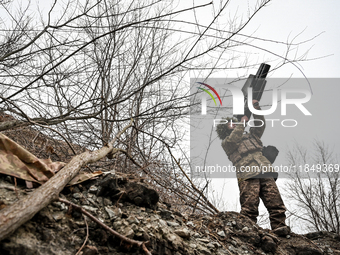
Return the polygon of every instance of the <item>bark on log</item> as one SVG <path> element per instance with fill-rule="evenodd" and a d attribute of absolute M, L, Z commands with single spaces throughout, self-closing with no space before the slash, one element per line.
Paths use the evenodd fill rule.
<path fill-rule="evenodd" d="M 120 150 L 113 148 L 113 144 L 119 137 L 123 133 L 132 125 L 132 120 L 121 132 L 119 132 L 116 136 L 108 145 L 96 151 L 90 152 L 85 152 L 72 158 L 70 162 L 54 176 L 48 181 L 26 197 L 18 201 L 10 206 L 6 207 L 0 211 L 0 241 L 12 234 L 16 229 L 29 220 L 38 212 L 49 204 L 49 203 L 58 198 L 59 194 L 68 183 L 77 175 L 81 168 L 83 166 L 89 163 L 95 162 L 106 156 L 109 152 L 117 152 Z"/>

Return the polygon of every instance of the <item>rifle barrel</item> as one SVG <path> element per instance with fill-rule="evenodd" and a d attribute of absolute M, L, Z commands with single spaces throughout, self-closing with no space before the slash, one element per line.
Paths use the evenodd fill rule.
<path fill-rule="evenodd" d="M 262 79 L 266 78 L 267 75 L 271 66 L 267 64 L 263 63 L 262 62 L 256 74 L 256 78 L 262 78 Z"/>

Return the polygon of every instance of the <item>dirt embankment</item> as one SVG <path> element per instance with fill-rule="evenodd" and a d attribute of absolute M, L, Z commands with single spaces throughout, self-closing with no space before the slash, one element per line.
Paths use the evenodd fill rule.
<path fill-rule="evenodd" d="M 311 233 L 303 236 L 292 233 L 288 236 L 278 237 L 269 230 L 263 229 L 253 224 L 250 220 L 236 212 L 226 212 L 215 215 L 189 215 L 171 210 L 171 206 L 158 202 L 159 196 L 155 190 L 148 188 L 147 184 L 112 171 L 95 180 L 91 180 L 74 186 L 65 188 L 60 196 L 64 199 L 79 205 L 109 227 L 121 234 L 131 239 L 146 242 L 147 249 L 153 254 L 179 255 L 214 254 L 296 254 L 303 255 L 340 254 L 340 237 L 336 234 L 324 232 Z M 8 238 L 0 242 L 0 254 L 55 255 L 81 254 L 85 255 L 104 254 L 146 254 L 143 249 L 124 241 L 108 232 L 73 208 L 61 202 L 53 202 L 37 214 Z M 0 208 L 7 207 L 30 192 L 20 180 L 16 188 L 12 177 L 1 175 L 0 180 Z"/>

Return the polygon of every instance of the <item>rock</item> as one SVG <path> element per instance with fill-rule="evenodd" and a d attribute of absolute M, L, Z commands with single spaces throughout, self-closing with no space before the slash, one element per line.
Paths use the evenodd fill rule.
<path fill-rule="evenodd" d="M 46 208 L 42 209 L 38 214 L 39 218 L 43 219 L 47 221 L 53 222 L 54 220 L 53 216 L 52 216 L 50 211 Z"/>
<path fill-rule="evenodd" d="M 104 207 L 105 209 L 105 210 L 109 216 L 110 219 L 114 219 L 117 218 L 117 217 L 114 211 L 112 210 L 108 207 Z"/>
<path fill-rule="evenodd" d="M 215 249 L 215 245 L 211 243 L 209 243 L 208 242 L 207 247 L 211 249 Z"/>
<path fill-rule="evenodd" d="M 73 193 L 73 198 L 78 199 L 80 199 L 82 196 L 82 194 L 80 193 Z"/>
<path fill-rule="evenodd" d="M 200 236 L 200 234 L 196 232 L 195 232 L 193 236 L 196 238 L 199 238 Z"/>
<path fill-rule="evenodd" d="M 105 206 L 111 206 L 112 205 L 112 201 L 110 199 L 106 198 L 104 198 L 103 202 Z"/>
<path fill-rule="evenodd" d="M 239 247 L 246 251 L 247 250 L 247 246 L 244 244 L 243 244 Z"/>
<path fill-rule="evenodd" d="M 151 215 L 151 218 L 150 216 L 151 221 L 156 221 L 161 220 L 159 215 Z"/>
<path fill-rule="evenodd" d="M 142 239 L 144 241 L 149 242 L 150 240 L 150 236 L 147 234 L 149 233 L 143 232 Z"/>
<path fill-rule="evenodd" d="M 96 213 L 98 209 L 98 208 L 93 207 L 85 205 L 83 206 L 82 206 L 84 210 L 85 210 L 91 213 Z"/>
<path fill-rule="evenodd" d="M 223 246 L 218 242 L 212 242 L 212 243 L 215 247 L 216 248 L 220 248 Z"/>
<path fill-rule="evenodd" d="M 242 229 L 243 232 L 248 232 L 249 230 L 249 228 L 247 227 L 245 227 L 243 228 Z"/>
<path fill-rule="evenodd" d="M 84 200 L 82 204 L 85 205 L 97 205 L 96 201 L 97 199 L 97 198 L 94 194 L 91 199 L 89 196 L 86 200 Z"/>
<path fill-rule="evenodd" d="M 167 224 L 172 227 L 176 227 L 180 226 L 180 224 L 176 222 L 168 221 L 167 220 Z"/>
<path fill-rule="evenodd" d="M 197 245 L 193 243 L 190 243 L 189 246 L 190 247 L 193 249 L 196 249 L 197 247 Z"/>
<path fill-rule="evenodd" d="M 122 229 L 121 228 L 121 233 L 125 236 L 132 239 L 134 237 L 135 233 L 133 229 L 129 227 L 127 227 Z"/>
<path fill-rule="evenodd" d="M 98 249 L 94 246 L 86 245 L 83 250 L 83 255 L 94 255 L 98 254 Z"/>
<path fill-rule="evenodd" d="M 103 197 L 97 197 L 96 200 L 96 202 L 100 205 L 104 204 L 103 203 Z M 92 203 L 95 204 L 97 203 Z"/>
<path fill-rule="evenodd" d="M 210 250 L 200 245 L 199 246 L 198 244 L 197 249 L 199 252 L 199 254 L 210 255 L 212 254 Z"/>
<path fill-rule="evenodd" d="M 185 224 L 188 226 L 194 228 L 195 226 L 195 224 L 191 221 L 189 221 Z"/>
<path fill-rule="evenodd" d="M 62 212 L 56 211 L 58 212 L 54 212 L 52 215 L 53 219 L 56 221 L 58 221 L 62 219 L 63 217 L 64 219 L 64 214 L 65 216 L 64 212 Z"/>
<path fill-rule="evenodd" d="M 183 216 L 180 212 L 176 211 L 175 211 L 174 210 L 173 215 L 177 216 L 181 218 L 186 218 L 184 214 Z"/>
<path fill-rule="evenodd" d="M 127 221 L 131 224 L 138 224 L 136 225 L 140 224 L 140 222 L 135 216 L 130 215 L 127 219 Z"/>
<path fill-rule="evenodd" d="M 93 185 L 89 188 L 88 192 L 94 194 L 96 194 L 98 191 L 98 187 L 94 185 Z"/>
<path fill-rule="evenodd" d="M 160 212 L 160 216 L 164 219 L 166 220 L 170 220 L 174 218 L 172 215 L 172 212 L 171 212 L 167 210 L 163 210 Z"/>
<path fill-rule="evenodd" d="M 335 252 L 330 248 L 329 248 L 325 251 L 328 252 L 329 254 L 333 254 Z"/>
<path fill-rule="evenodd" d="M 116 179 L 114 174 L 108 174 L 97 184 L 98 188 L 98 190 L 96 194 L 97 196 L 110 197 L 111 197 L 120 192 L 120 190 L 118 186 L 117 185 L 120 181 Z"/>
<path fill-rule="evenodd" d="M 183 243 L 182 245 L 182 239 L 178 236 L 174 234 L 168 233 L 163 236 L 165 237 L 167 241 L 171 243 L 174 249 L 179 249 L 177 248 L 182 247 Z"/>
<path fill-rule="evenodd" d="M 233 253 L 238 254 L 238 250 L 234 247 L 232 246 L 228 246 L 228 249 L 233 252 Z"/>
<path fill-rule="evenodd" d="M 211 241 L 209 239 L 201 238 L 200 238 L 196 240 L 204 243 L 208 243 Z"/>
<path fill-rule="evenodd" d="M 222 231 L 219 231 L 217 234 L 222 237 L 226 237 L 225 233 L 222 229 Z"/>
<path fill-rule="evenodd" d="M 133 198 L 133 202 L 137 205 L 141 205 L 143 202 L 143 198 L 139 196 Z"/>
<path fill-rule="evenodd" d="M 186 239 L 190 238 L 190 233 L 189 229 L 185 228 L 182 228 L 175 230 L 175 234 L 176 234 L 181 237 Z"/>
<path fill-rule="evenodd" d="M 131 182 L 126 185 L 126 192 L 128 199 L 136 204 L 136 205 L 151 208 L 155 208 L 156 205 L 159 200 L 159 197 L 158 193 L 154 190 L 146 187 L 138 183 L 135 183 Z"/>
<path fill-rule="evenodd" d="M 5 179 L 5 181 L 9 183 L 13 183 L 12 177 L 10 176 L 6 176 Z"/>
<path fill-rule="evenodd" d="M 138 231 L 138 226 L 135 224 L 133 224 L 130 226 L 131 228 L 134 232 Z"/>
<path fill-rule="evenodd" d="M 112 226 L 113 226 L 113 228 L 117 230 L 118 229 L 122 226 L 122 221 L 118 220 L 119 221 L 115 221 Z"/>
<path fill-rule="evenodd" d="M 52 205 L 60 209 L 61 210 L 65 211 L 66 209 L 67 211 L 67 207 L 64 203 L 58 202 L 52 202 Z"/>
<path fill-rule="evenodd" d="M 153 225 L 149 224 L 148 223 L 145 227 L 147 230 L 152 231 L 152 229 L 155 229 Z"/>
<path fill-rule="evenodd" d="M 165 227 L 168 226 L 167 222 L 161 219 L 158 220 L 161 226 L 161 227 Z"/>
<path fill-rule="evenodd" d="M 122 212 L 120 208 L 118 207 L 117 207 L 113 210 L 115 214 L 115 215 L 120 218 L 121 216 L 122 218 Z"/>

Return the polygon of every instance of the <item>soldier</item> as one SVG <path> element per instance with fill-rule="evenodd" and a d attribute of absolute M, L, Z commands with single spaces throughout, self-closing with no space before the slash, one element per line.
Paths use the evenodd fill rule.
<path fill-rule="evenodd" d="M 248 133 L 244 134 L 245 125 L 248 121 L 248 117 L 244 115 L 239 123 L 237 119 L 232 120 L 227 118 L 229 120 L 227 124 L 219 124 L 216 129 L 218 136 L 222 141 L 222 146 L 230 160 L 236 168 L 237 175 L 240 194 L 241 214 L 246 216 L 256 223 L 257 221 L 259 203 L 261 198 L 269 213 L 271 227 L 274 233 L 280 236 L 285 236 L 290 232 L 290 228 L 285 223 L 286 217 L 285 213 L 286 209 L 283 202 L 280 194 L 275 182 L 278 173 L 273 172 L 273 167 L 269 161 L 262 153 L 263 146 L 260 139 L 265 129 L 265 121 L 264 116 L 254 115 L 254 122 Z M 261 109 L 257 100 L 253 100 L 253 104 L 256 109 Z"/>

